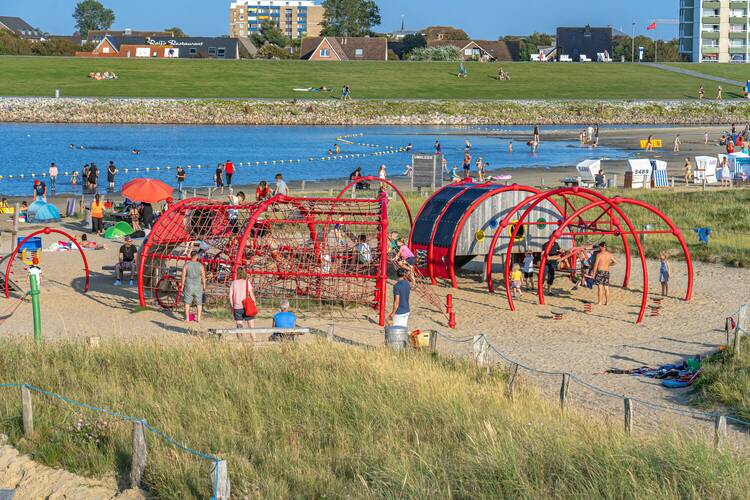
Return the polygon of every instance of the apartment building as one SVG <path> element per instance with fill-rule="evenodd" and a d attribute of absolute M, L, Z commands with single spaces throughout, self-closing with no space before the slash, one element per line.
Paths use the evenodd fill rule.
<path fill-rule="evenodd" d="M 750 62 L 750 43 L 748 30 L 750 9 L 750 0 L 680 0 L 679 50 L 681 54 L 685 55 L 693 62 L 725 62 L 745 63 Z"/>
<path fill-rule="evenodd" d="M 235 38 L 242 37 L 247 37 L 259 31 L 262 23 L 269 20 L 273 21 L 285 35 L 291 38 L 300 38 L 305 36 L 316 37 L 321 33 L 324 14 L 324 9 L 310 0 L 238 0 L 230 4 L 230 36 Z"/>

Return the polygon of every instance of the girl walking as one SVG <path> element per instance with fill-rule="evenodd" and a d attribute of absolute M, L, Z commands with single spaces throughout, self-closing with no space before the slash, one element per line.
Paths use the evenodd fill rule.
<path fill-rule="evenodd" d="M 523 279 L 523 275 L 521 271 L 519 264 L 514 264 L 512 268 L 511 277 L 511 291 L 514 298 L 523 296 L 522 285 Z"/>
<path fill-rule="evenodd" d="M 663 297 L 668 295 L 668 287 L 670 275 L 671 268 L 668 260 L 668 256 L 666 252 L 662 252 L 660 255 L 660 280 L 662 292 Z"/>

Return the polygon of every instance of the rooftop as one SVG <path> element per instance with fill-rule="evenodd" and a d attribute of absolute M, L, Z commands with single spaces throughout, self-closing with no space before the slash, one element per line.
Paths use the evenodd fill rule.
<path fill-rule="evenodd" d="M 0 16 L 0 27 L 4 27 L 24 37 L 40 37 L 45 36 L 43 32 L 35 28 L 22 19 L 23 18 L 8 16 Z"/>

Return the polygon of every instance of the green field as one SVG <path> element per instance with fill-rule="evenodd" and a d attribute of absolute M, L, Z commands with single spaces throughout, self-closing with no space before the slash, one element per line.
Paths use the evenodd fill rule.
<path fill-rule="evenodd" d="M 699 72 L 708 75 L 720 77 L 735 80 L 739 82 L 745 82 L 750 79 L 750 66 L 743 64 L 726 64 L 704 63 L 700 64 L 686 63 L 672 63 L 670 65 L 693 71 Z M 718 83 L 713 82 L 710 89 L 714 89 Z M 707 96 L 711 96 L 711 92 L 707 92 Z"/>
<path fill-rule="evenodd" d="M 750 487 L 750 462 L 730 452 L 716 452 L 699 438 L 668 432 L 638 438 L 625 435 L 619 423 L 608 424 L 570 408 L 562 415 L 558 405 L 544 401 L 522 384 L 516 398 L 507 397 L 504 373 L 487 374 L 467 364 L 419 353 L 398 355 L 385 351 L 370 352 L 323 343 L 267 349 L 206 343 L 176 347 L 114 343 L 91 349 L 82 344 L 47 344 L 37 349 L 33 343 L 6 342 L 0 364 L 3 381 L 23 381 L 83 401 L 140 417 L 191 447 L 227 460 L 234 498 L 700 498 L 743 498 Z M 35 437 L 22 438 L 18 389 L 0 389 L 0 431 L 9 435 L 11 442 L 36 460 L 86 475 L 127 477 L 130 459 L 131 424 L 74 407 L 37 394 L 33 396 Z M 209 466 L 148 433 L 149 454 L 145 472 L 145 488 L 158 498 L 206 498 L 210 495 Z"/>
<path fill-rule="evenodd" d="M 342 85 L 351 85 L 354 98 L 395 99 L 694 99 L 699 85 L 712 86 L 712 82 L 644 66 L 624 64 L 558 64 L 516 63 L 502 64 L 511 77 L 509 83 L 495 80 L 499 64 L 467 63 L 469 78 L 460 81 L 456 76 L 458 63 L 376 62 L 348 62 L 340 63 L 297 61 L 138 60 L 47 57 L 0 57 L 0 95 L 28 96 L 52 96 L 57 88 L 66 96 L 213 98 L 337 98 Z M 95 81 L 88 78 L 89 72 L 114 71 L 120 78 L 116 81 Z M 321 87 L 335 89 L 330 94 L 294 92 L 294 88 Z M 727 88 L 727 97 L 732 97 L 732 91 Z"/>

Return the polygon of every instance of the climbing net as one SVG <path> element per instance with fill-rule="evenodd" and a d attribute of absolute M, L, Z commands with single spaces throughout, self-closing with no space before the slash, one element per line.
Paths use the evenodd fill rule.
<path fill-rule="evenodd" d="M 369 306 L 379 311 L 381 324 L 385 318 L 385 294 L 387 263 L 387 199 L 345 200 L 277 196 L 267 201 L 237 205 L 199 199 L 186 200 L 175 205 L 159 219 L 142 251 L 139 273 L 139 294 L 143 307 L 150 299 L 166 309 L 176 307 L 181 301 L 181 276 L 183 267 L 193 251 L 197 252 L 206 272 L 205 304 L 210 305 L 227 304 L 231 281 L 249 276 L 257 300 L 263 307 L 274 308 L 283 300 L 289 300 L 295 309 L 309 311 L 316 308 L 332 310 L 332 306 Z"/>

